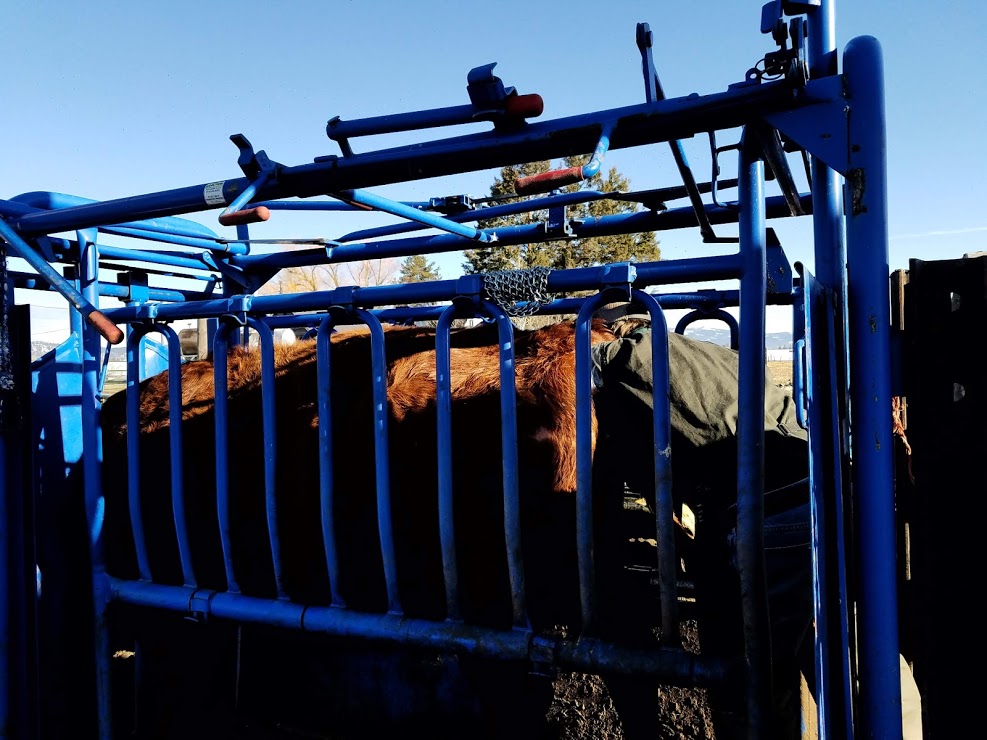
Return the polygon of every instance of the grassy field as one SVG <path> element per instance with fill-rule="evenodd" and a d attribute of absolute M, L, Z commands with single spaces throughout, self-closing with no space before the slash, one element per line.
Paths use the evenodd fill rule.
<path fill-rule="evenodd" d="M 769 372 L 770 372 L 776 384 L 783 386 L 792 386 L 793 371 L 792 362 L 788 361 L 770 361 L 767 363 Z"/>

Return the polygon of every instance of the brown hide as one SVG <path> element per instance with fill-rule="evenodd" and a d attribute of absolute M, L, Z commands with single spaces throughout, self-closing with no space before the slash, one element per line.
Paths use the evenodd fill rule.
<path fill-rule="evenodd" d="M 576 480 L 574 342 L 573 325 L 565 322 L 534 331 L 515 331 L 518 444 L 524 552 L 532 620 L 554 623 L 564 610 L 576 609 L 573 501 Z M 452 341 L 453 457 L 457 541 L 464 619 L 485 623 L 509 624 L 510 602 L 504 546 L 498 350 L 493 326 L 454 331 Z M 434 332 L 426 328 L 386 329 L 391 502 L 402 608 L 408 616 L 445 617 L 445 605 L 438 532 Z M 333 335 L 331 351 L 335 525 L 342 571 L 338 587 L 348 606 L 373 611 L 386 609 L 377 521 L 369 334 L 364 331 Z M 320 523 L 316 354 L 314 341 L 276 347 L 277 504 L 286 590 L 290 597 L 308 603 L 328 603 L 330 593 Z M 259 353 L 236 349 L 228 358 L 233 556 L 239 585 L 246 594 L 275 595 L 265 509 Z M 186 509 L 198 586 L 226 589 L 215 504 L 215 431 L 213 369 L 211 362 L 192 362 L 182 367 L 183 456 Z M 141 501 L 154 581 L 181 583 L 171 504 L 169 461 L 168 372 L 141 383 Z M 125 393 L 110 397 L 102 408 L 108 567 L 114 575 L 131 578 L 137 575 L 127 503 Z M 592 342 L 613 338 L 601 323 L 593 327 Z"/>

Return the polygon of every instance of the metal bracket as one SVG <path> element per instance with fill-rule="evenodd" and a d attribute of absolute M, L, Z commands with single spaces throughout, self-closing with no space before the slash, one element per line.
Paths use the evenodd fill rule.
<path fill-rule="evenodd" d="M 159 304 L 155 303 L 144 303 L 139 305 L 135 306 L 135 318 L 132 323 L 152 324 L 157 323 L 157 316 Z"/>
<path fill-rule="evenodd" d="M 248 314 L 252 300 L 252 295 L 248 294 L 230 296 L 227 300 L 228 312 L 218 317 L 218 320 L 223 323 L 231 323 L 237 326 L 244 327 L 247 325 Z"/>
<path fill-rule="evenodd" d="M 435 197 L 429 199 L 427 209 L 440 212 L 447 216 L 457 215 L 469 211 L 475 210 L 474 204 L 469 195 L 454 195 L 453 196 Z"/>
<path fill-rule="evenodd" d="M 601 282 L 603 286 L 600 291 L 601 294 L 613 294 L 613 301 L 620 300 L 630 301 L 633 288 L 633 284 L 636 280 L 636 268 L 634 264 L 627 262 L 604 265 L 604 272 Z"/>
<path fill-rule="evenodd" d="M 282 165 L 269 159 L 263 150 L 255 153 L 251 144 L 243 134 L 230 135 L 230 140 L 236 145 L 239 151 L 238 164 L 250 183 L 219 216 L 219 223 L 225 226 L 234 226 L 267 221 L 270 217 L 270 210 L 265 206 L 245 209 L 243 208 L 269 180 L 276 180 Z"/>
<path fill-rule="evenodd" d="M 568 237 L 572 236 L 572 230 L 570 222 L 566 216 L 566 206 L 552 206 L 548 212 L 548 218 L 545 227 L 546 234 L 562 237 Z"/>

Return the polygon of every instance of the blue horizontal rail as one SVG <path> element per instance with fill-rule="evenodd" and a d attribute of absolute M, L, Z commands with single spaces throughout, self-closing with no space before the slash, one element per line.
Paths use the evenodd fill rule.
<path fill-rule="evenodd" d="M 811 95 L 799 96 L 789 82 L 781 80 L 754 86 L 742 86 L 706 96 L 687 96 L 530 124 L 516 132 L 491 132 L 444 139 L 342 158 L 328 156 L 310 164 L 284 167 L 257 192 L 256 200 L 314 196 L 339 190 L 373 186 L 499 167 L 517 162 L 561 158 L 593 150 L 598 143 L 600 127 L 611 127 L 610 151 L 683 138 L 715 128 L 733 128 L 741 126 L 753 116 L 814 102 Z M 13 217 L 12 228 L 28 236 L 198 212 L 228 205 L 251 184 L 251 179 L 243 177 Z"/>
<path fill-rule="evenodd" d="M 119 323 L 145 318 L 164 320 L 217 317 L 244 310 L 259 314 L 316 311 L 344 303 L 362 307 L 448 300 L 460 295 L 478 293 L 481 288 L 480 276 L 468 276 L 460 279 L 397 285 L 358 287 L 290 295 L 243 296 L 236 299 L 221 299 L 178 305 L 156 304 L 138 307 L 133 306 L 107 310 L 105 315 Z M 742 265 L 740 257 L 736 254 L 666 261 L 636 264 L 639 286 L 667 283 L 740 278 Z M 595 289 L 610 273 L 612 265 L 554 271 L 548 276 L 548 292 L 564 292 Z"/>
<path fill-rule="evenodd" d="M 339 636 L 366 638 L 387 644 L 412 645 L 491 658 L 548 662 L 563 668 L 595 673 L 615 673 L 652 676 L 686 686 L 709 686 L 726 682 L 730 666 L 729 660 L 702 657 L 680 649 L 640 650 L 620 647 L 590 638 L 575 641 L 537 637 L 525 630 L 496 630 L 452 622 L 437 622 L 394 615 L 364 613 L 331 606 L 307 606 L 289 601 L 258 598 L 241 594 L 108 578 L 111 599 L 122 603 L 159 608 L 199 618 L 211 617 Z"/>
<path fill-rule="evenodd" d="M 235 266 L 248 270 L 260 268 L 277 269 L 369 259 L 380 259 L 428 253 L 450 252 L 476 248 L 476 241 L 451 234 L 436 235 L 350 244 L 327 243 L 327 248 L 295 250 L 258 255 L 232 256 L 229 261 Z M 600 217 L 581 224 L 571 224 L 572 237 L 581 238 L 638 233 L 695 227 L 697 223 L 695 211 L 690 207 L 659 212 L 649 211 Z M 532 225 L 499 227 L 491 230 L 497 237 L 497 245 L 505 246 L 552 240 L 541 223 Z M 767 200 L 767 217 L 772 218 L 791 217 L 784 196 L 772 196 Z M 707 216 L 711 223 L 733 223 L 736 219 L 735 210 L 707 205 Z M 811 208 L 809 196 L 803 196 L 806 207 Z"/>

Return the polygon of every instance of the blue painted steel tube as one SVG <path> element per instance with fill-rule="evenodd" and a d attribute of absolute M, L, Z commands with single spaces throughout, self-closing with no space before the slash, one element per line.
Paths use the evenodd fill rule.
<path fill-rule="evenodd" d="M 463 653 L 488 658 L 525 661 L 534 659 L 533 649 L 537 646 L 539 659 L 552 654 L 554 664 L 566 669 L 597 673 L 616 673 L 653 676 L 678 685 L 701 686 L 723 683 L 726 679 L 728 665 L 721 660 L 695 655 L 679 649 L 637 650 L 625 649 L 588 638 L 573 641 L 559 640 L 545 641 L 524 630 L 495 630 L 463 624 L 404 618 L 396 615 L 360 613 L 332 607 L 307 606 L 280 600 L 268 600 L 249 596 L 110 578 L 113 599 L 122 603 L 155 607 L 190 615 L 190 603 L 195 599 L 198 614 L 241 622 L 268 624 L 301 631 L 375 640 L 394 645 L 416 645 L 439 651 Z"/>
<path fill-rule="evenodd" d="M 53 210 L 72 208 L 79 206 L 96 204 L 100 201 L 71 195 L 48 191 L 34 191 L 15 196 L 8 201 L 0 201 L 0 211 L 8 215 L 22 215 Z M 209 228 L 192 220 L 178 217 L 168 217 L 159 219 L 147 219 L 136 222 L 119 223 L 114 225 L 135 229 L 179 236 L 197 237 L 212 240 L 218 239 L 217 234 Z"/>
<path fill-rule="evenodd" d="M 650 293 L 663 309 L 700 308 L 706 311 L 715 310 L 705 307 L 732 306 L 738 305 L 739 291 L 701 291 L 694 293 Z M 403 322 L 410 319 L 438 321 L 449 304 L 426 306 L 406 306 L 398 308 L 375 309 L 373 313 L 384 323 L 393 322 Z M 291 327 L 316 327 L 326 316 L 322 313 L 303 313 L 288 315 L 262 317 L 263 321 L 273 329 Z M 542 315 L 577 314 L 583 302 L 583 298 L 566 298 L 550 301 L 537 312 Z M 768 305 L 792 305 L 794 294 L 769 294 Z M 738 343 L 739 347 L 739 328 L 738 324 Z"/>
<path fill-rule="evenodd" d="M 419 143 L 352 157 L 324 159 L 310 164 L 283 167 L 276 182 L 269 181 L 258 193 L 258 200 L 314 196 L 345 188 L 368 187 L 413 179 L 421 179 L 504 166 L 521 161 L 559 158 L 589 151 L 596 145 L 599 126 L 610 123 L 614 127 L 610 146 L 612 150 L 686 137 L 715 128 L 730 128 L 743 125 L 755 111 L 760 114 L 793 106 L 791 85 L 783 80 L 701 96 L 674 98 L 652 104 L 641 104 L 527 125 L 517 133 L 496 131 Z M 13 220 L 13 227 L 26 236 L 209 210 L 218 206 L 213 195 L 221 185 L 224 204 L 231 194 L 241 192 L 251 183 L 246 177 L 216 182 L 21 216 Z"/>
<path fill-rule="evenodd" d="M 184 457 L 182 439 L 182 404 L 181 375 L 182 355 L 179 337 L 172 327 L 162 324 L 156 325 L 139 325 L 131 329 L 131 340 L 138 342 L 151 332 L 157 332 L 166 337 L 168 345 L 169 385 L 169 433 L 171 486 L 172 504 L 178 548 L 183 576 L 184 584 L 191 587 L 196 586 L 185 508 L 183 461 Z"/>
<path fill-rule="evenodd" d="M 219 323 L 213 339 L 215 440 L 217 515 L 227 583 L 227 591 L 234 593 L 239 593 L 232 556 L 231 531 L 232 510 L 233 504 L 230 494 L 229 473 L 229 431 L 228 364 L 229 334 L 239 326 L 230 321 Z"/>
<path fill-rule="evenodd" d="M 246 269 L 262 265 L 274 269 L 356 260 L 406 256 L 424 253 L 439 253 L 475 248 L 475 242 L 453 234 L 441 234 L 354 244 L 330 244 L 327 261 L 326 248 L 309 249 L 231 257 L 232 265 Z M 648 211 L 599 217 L 579 224 L 570 224 L 575 238 L 581 238 L 695 227 L 697 223 L 693 208 L 680 208 L 662 212 Z M 503 246 L 548 241 L 554 237 L 547 234 L 542 223 L 524 226 L 499 227 L 495 231 L 498 243 Z M 707 216 L 711 224 L 734 223 L 737 217 L 733 210 L 707 205 Z M 791 217 L 784 196 L 774 196 L 768 200 L 768 217 Z M 811 199 L 806 195 L 801 202 L 806 211 L 811 211 Z"/>
<path fill-rule="evenodd" d="M 247 245 L 222 243 L 217 236 L 205 227 L 188 220 L 171 217 L 163 219 L 153 219 L 109 226 L 100 226 L 99 230 L 105 233 L 204 248 L 220 252 L 243 253 L 248 252 Z M 51 193 L 29 193 L 10 200 L 0 200 L 0 215 L 7 217 L 15 217 L 35 213 L 42 213 L 50 209 L 45 205 L 35 206 L 27 203 L 47 204 L 53 197 L 65 207 L 98 202 L 87 199 Z"/>
<path fill-rule="evenodd" d="M 737 431 L 738 456 L 737 549 L 741 588 L 745 650 L 748 666 L 747 706 L 749 727 L 752 737 L 765 737 L 772 705 L 771 678 L 772 659 L 764 552 L 764 419 L 766 352 L 765 348 L 766 254 L 766 231 L 764 211 L 764 164 L 759 159 L 759 148 L 751 131 L 745 131 L 742 139 L 739 167 L 738 197 L 741 207 L 739 221 L 740 253 L 745 265 L 740 287 L 740 307 L 739 400 Z"/>
<path fill-rule="evenodd" d="M 851 39 L 844 53 L 845 80 L 852 113 L 849 117 L 849 166 L 847 174 L 847 212 L 850 340 L 853 485 L 860 544 L 858 609 L 860 693 L 858 726 L 863 737 L 898 737 L 901 732 L 900 670 L 898 657 L 897 598 L 892 426 L 889 420 L 891 405 L 889 268 L 886 175 L 887 170 L 883 56 L 878 40 L 868 36 Z"/>
<path fill-rule="evenodd" d="M 451 323 L 457 312 L 457 305 L 451 305 L 443 309 L 435 330 L 436 352 L 436 398 L 438 499 L 439 527 L 447 608 L 447 619 L 451 621 L 462 621 L 458 590 L 458 564 L 456 551 L 452 465 L 453 461 L 452 447 L 451 356 Z"/>
<path fill-rule="evenodd" d="M 642 286 L 668 283 L 739 278 L 743 259 L 737 254 L 681 260 L 666 260 L 635 265 L 638 277 L 636 283 Z M 457 279 L 400 285 L 347 288 L 346 300 L 361 306 L 368 306 L 449 300 L 461 293 Z M 175 305 L 157 304 L 142 307 L 130 306 L 106 311 L 107 318 L 120 323 L 151 317 L 163 320 L 215 317 L 243 309 L 231 299 L 214 299 L 206 301 Z M 260 313 L 271 313 L 317 311 L 340 301 L 335 291 L 315 291 L 307 293 L 291 295 L 245 296 L 246 309 Z M 554 271 L 548 276 L 548 292 L 563 292 L 592 289 L 607 281 L 610 265 Z"/>
<path fill-rule="evenodd" d="M 483 243 L 490 241 L 489 236 L 481 230 L 474 227 L 465 226 L 450 219 L 385 198 L 363 190 L 341 190 L 332 194 L 345 202 L 354 203 L 395 215 L 469 239 Z"/>
<path fill-rule="evenodd" d="M 111 736 L 110 656 L 110 643 L 105 614 L 110 599 L 105 575 L 104 534 L 103 530 L 105 507 L 101 482 L 101 440 L 98 421 L 98 387 L 101 341 L 95 327 L 80 322 L 82 353 L 82 367 L 80 411 L 83 439 L 83 481 L 86 521 L 89 528 L 93 607 L 93 636 L 95 685 L 96 689 L 98 729 L 100 740 Z M 79 296 L 94 307 L 98 302 L 98 253 L 95 230 L 79 231 L 77 236 L 82 249 L 79 262 Z"/>
<path fill-rule="evenodd" d="M 605 292 L 586 298 L 577 315 L 575 326 L 576 435 L 577 470 L 576 518 L 577 557 L 582 625 L 581 634 L 591 636 L 597 631 L 597 596 L 595 578 L 593 483 L 592 391 L 591 324 L 593 313 L 608 300 Z"/>
<path fill-rule="evenodd" d="M 132 328 L 127 337 L 127 376 L 126 399 L 128 475 L 128 495 L 129 511 L 139 573 L 142 580 L 149 581 L 153 579 L 150 567 L 142 513 L 140 474 L 141 461 L 140 450 L 140 398 L 139 394 L 140 374 L 141 344 L 142 332 Z"/>
<path fill-rule="evenodd" d="M 498 305 L 485 300 L 481 302 L 481 310 L 497 323 L 499 346 L 501 420 L 505 538 L 508 568 L 512 596 L 513 624 L 516 629 L 530 629 L 527 612 L 525 579 L 522 556 L 518 466 L 517 423 L 513 329 L 511 321 Z"/>
<path fill-rule="evenodd" d="M 8 497 L 15 494 L 16 488 L 11 485 L 13 467 L 9 452 L 12 448 L 7 442 L 7 431 L 0 435 L 0 532 L 4 533 L 0 545 L 0 727 L 8 728 L 15 724 L 15 712 L 11 710 L 14 679 L 20 672 L 16 660 L 16 652 L 12 640 L 13 608 L 22 602 L 12 592 L 17 581 L 13 574 L 15 559 L 10 556 L 12 548 L 23 542 L 20 529 L 16 528 L 8 504 Z"/>
<path fill-rule="evenodd" d="M 126 227 L 106 226 L 99 229 L 103 233 L 178 245 L 204 249 L 219 253 L 244 254 L 249 252 L 248 245 L 235 242 L 219 242 L 197 237 L 180 236 L 140 229 Z"/>
<path fill-rule="evenodd" d="M 202 256 L 191 253 L 185 255 L 172 252 L 141 250 L 130 248 L 107 245 L 101 245 L 100 252 L 101 258 L 109 257 L 119 259 L 132 260 L 155 264 L 163 264 L 200 271 L 208 270 L 212 271 Z M 48 242 L 51 246 L 57 259 L 73 261 L 79 253 L 79 248 L 77 242 L 56 237 L 47 237 Z"/>
<path fill-rule="evenodd" d="M 345 601 L 339 590 L 340 574 L 337 542 L 334 518 L 334 466 L 332 424 L 331 351 L 331 335 L 335 321 L 330 313 L 319 322 L 317 334 L 317 361 L 319 445 L 320 501 L 322 529 L 332 605 L 339 607 L 345 606 Z"/>
<path fill-rule="evenodd" d="M 148 291 L 148 299 L 162 301 L 179 301 L 204 300 L 210 297 L 209 293 L 164 289 L 152 289 Z M 32 273 L 10 272 L 9 276 L 16 288 L 33 290 L 50 291 L 54 290 L 48 283 L 38 276 Z M 129 295 L 130 291 L 128 287 L 123 285 L 99 283 L 99 295 L 126 299 Z"/>
<path fill-rule="evenodd" d="M 115 344 L 122 340 L 123 335 L 118 328 L 109 326 L 104 316 L 97 307 L 51 266 L 48 261 L 26 242 L 0 216 L 0 236 L 17 256 L 22 258 L 41 274 L 50 285 L 56 290 L 112 343 Z"/>
<path fill-rule="evenodd" d="M 590 202 L 612 198 L 615 194 L 584 190 L 568 193 L 561 193 L 539 198 L 530 198 L 520 202 L 474 209 L 461 213 L 447 216 L 444 218 L 458 223 L 490 219 L 547 209 L 553 207 Z M 343 242 L 359 241 L 397 234 L 410 232 L 426 228 L 422 223 L 401 223 L 355 231 L 339 237 L 334 241 Z M 280 207 L 280 202 L 273 202 L 279 204 L 272 207 Z"/>
<path fill-rule="evenodd" d="M 247 318 L 247 326 L 257 332 L 260 345 L 261 367 L 261 393 L 264 455 L 264 485 L 268 533 L 270 542 L 274 575 L 278 598 L 284 599 L 288 598 L 284 588 L 282 556 L 277 508 L 277 418 L 276 414 L 274 341 L 271 329 L 264 323 L 252 318 Z"/>
<path fill-rule="evenodd" d="M 390 473 L 388 428 L 387 369 L 384 332 L 380 321 L 371 312 L 358 308 L 353 312 L 370 329 L 373 398 L 374 408 L 375 469 L 376 478 L 378 524 L 389 614 L 402 614 L 399 592 L 390 493 Z"/>
<path fill-rule="evenodd" d="M 653 447 L 656 527 L 663 642 L 667 645 L 680 638 L 677 609 L 677 580 L 678 561 L 675 545 L 674 505 L 672 483 L 673 471 L 671 454 L 670 385 L 669 357 L 667 339 L 668 327 L 663 311 L 655 297 L 641 290 L 634 289 L 630 296 L 648 309 L 652 324 Z"/>
<path fill-rule="evenodd" d="M 845 486 L 841 474 L 844 451 L 842 443 L 844 429 L 836 400 L 843 388 L 837 368 L 841 360 L 834 344 L 844 336 L 842 321 L 838 317 L 832 291 L 806 271 L 803 276 L 805 307 L 805 335 L 799 341 L 805 348 L 807 407 L 811 492 L 810 517 L 813 541 L 812 558 L 815 630 L 814 645 L 816 680 L 816 700 L 820 737 L 854 737 L 853 694 L 856 681 L 853 675 L 848 620 L 849 601 L 846 578 L 847 540 L 843 505 Z"/>

